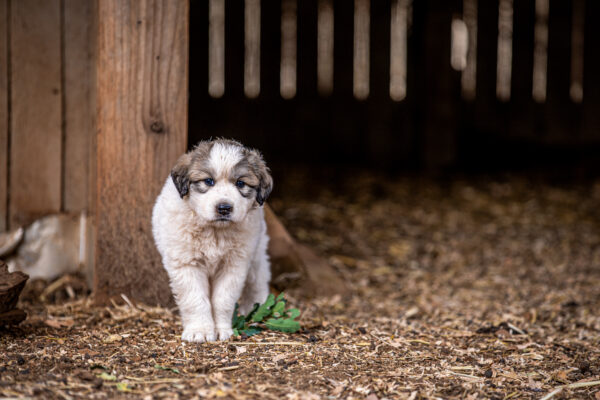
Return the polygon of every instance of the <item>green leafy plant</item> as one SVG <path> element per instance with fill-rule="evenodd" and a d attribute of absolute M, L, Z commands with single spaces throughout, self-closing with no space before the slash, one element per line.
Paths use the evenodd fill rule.
<path fill-rule="evenodd" d="M 297 308 L 285 310 L 286 302 L 283 292 L 276 297 L 271 293 L 263 304 L 256 303 L 251 311 L 246 315 L 239 315 L 238 306 L 236 302 L 232 323 L 233 332 L 235 336 L 239 336 L 243 334 L 250 336 L 257 334 L 266 329 L 290 333 L 294 333 L 300 330 L 300 323 L 294 320 L 300 316 L 300 312 Z"/>

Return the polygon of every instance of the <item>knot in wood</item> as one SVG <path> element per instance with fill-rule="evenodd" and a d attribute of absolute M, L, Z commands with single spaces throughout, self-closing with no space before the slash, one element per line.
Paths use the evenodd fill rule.
<path fill-rule="evenodd" d="M 151 123 L 150 128 L 152 132 L 157 133 L 163 133 L 164 131 L 164 126 L 162 122 L 160 121 L 155 121 Z"/>

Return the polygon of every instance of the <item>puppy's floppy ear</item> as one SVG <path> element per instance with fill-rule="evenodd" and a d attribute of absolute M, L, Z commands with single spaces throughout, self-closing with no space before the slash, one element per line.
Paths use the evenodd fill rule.
<path fill-rule="evenodd" d="M 256 189 L 256 200 L 258 204 L 262 206 L 272 191 L 273 185 L 273 180 L 270 174 L 270 171 L 263 159 L 261 154 L 256 150 L 250 150 L 248 157 L 248 161 L 259 181 L 258 187 Z"/>
<path fill-rule="evenodd" d="M 263 172 L 259 177 L 259 186 L 257 189 L 256 199 L 258 203 L 262 206 L 270 194 L 272 190 L 273 186 L 273 180 L 269 172 L 269 169 L 264 165 Z"/>
<path fill-rule="evenodd" d="M 192 159 L 191 154 L 187 153 L 180 156 L 180 157 L 171 171 L 171 177 L 182 199 L 185 196 L 189 193 L 190 184 L 189 177 L 189 170 L 191 163 Z"/>

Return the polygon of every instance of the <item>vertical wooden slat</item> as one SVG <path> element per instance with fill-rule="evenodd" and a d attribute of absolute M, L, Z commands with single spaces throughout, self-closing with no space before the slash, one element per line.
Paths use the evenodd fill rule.
<path fill-rule="evenodd" d="M 11 2 L 11 30 L 10 34 L 11 44 L 11 146 L 9 224 L 13 227 L 24 224 L 43 214 L 60 211 L 61 203 L 61 163 L 62 153 L 61 106 L 60 2 L 56 0 L 20 0 Z"/>
<path fill-rule="evenodd" d="M 188 46 L 188 28 L 189 10 L 187 1 L 157 0 L 106 0 L 98 3 L 97 117 L 98 147 L 98 164 L 97 245 L 94 290 L 96 301 L 102 302 L 113 296 L 123 293 L 132 298 L 152 304 L 166 304 L 170 298 L 168 281 L 152 239 L 150 222 L 153 203 L 178 156 L 186 150 Z"/>
<path fill-rule="evenodd" d="M 89 209 L 89 189 L 92 184 L 89 180 L 91 159 L 90 154 L 91 144 L 93 133 L 93 111 L 91 103 L 91 90 L 93 86 L 92 73 L 92 65 L 91 26 L 93 2 L 88 0 L 64 0 L 64 79 L 65 115 L 64 162 L 63 170 L 64 176 L 63 210 L 69 212 L 78 212 Z"/>
<path fill-rule="evenodd" d="M 297 0 L 282 0 L 281 31 L 281 56 L 280 79 L 280 93 L 282 97 L 287 100 L 292 99 L 296 96 L 297 88 L 297 46 L 298 42 L 297 33 Z"/>
<path fill-rule="evenodd" d="M 261 4 L 260 0 L 245 0 L 245 27 L 244 38 L 245 42 L 244 69 L 244 92 L 248 98 L 256 98 L 260 93 L 260 10 Z"/>
<path fill-rule="evenodd" d="M 8 120 L 9 116 L 8 111 L 8 37 L 9 33 L 8 12 L 8 0 L 0 0 L 0 232 L 6 231 L 7 225 L 7 213 L 8 189 L 7 185 L 9 152 L 8 143 Z"/>

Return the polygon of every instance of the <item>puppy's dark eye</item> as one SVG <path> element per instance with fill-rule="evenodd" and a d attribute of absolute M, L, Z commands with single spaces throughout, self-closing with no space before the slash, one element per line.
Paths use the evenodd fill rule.
<path fill-rule="evenodd" d="M 214 186 L 215 183 L 213 179 L 212 178 L 208 178 L 204 180 L 204 183 L 208 186 Z"/>
<path fill-rule="evenodd" d="M 245 182 L 241 181 L 242 180 L 237 180 L 236 182 L 236 186 L 241 189 L 242 188 L 245 186 Z"/>

